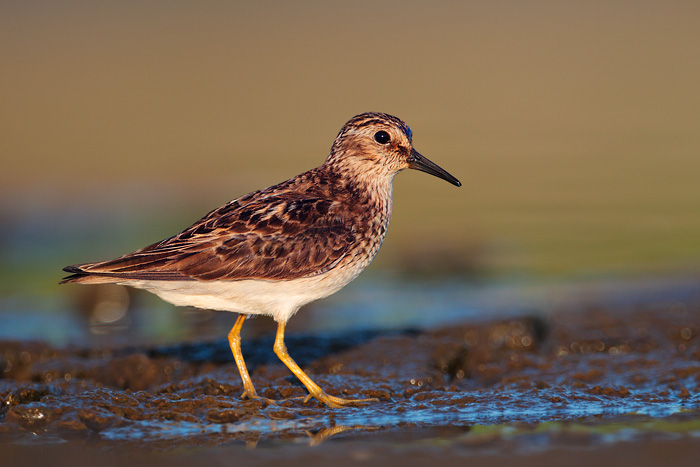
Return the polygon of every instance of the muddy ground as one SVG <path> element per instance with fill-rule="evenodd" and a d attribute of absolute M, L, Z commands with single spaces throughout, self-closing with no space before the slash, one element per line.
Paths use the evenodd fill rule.
<path fill-rule="evenodd" d="M 432 330 L 369 331 L 327 335 L 287 335 L 289 353 L 330 395 L 380 400 L 362 407 L 330 409 L 313 400 L 304 403 L 305 389 L 273 355 L 271 336 L 243 341 L 243 351 L 259 394 L 276 402 L 239 399 L 243 389 L 226 340 L 166 346 L 56 347 L 40 342 L 0 342 L 0 452 L 9 465 L 34 465 L 43 459 L 57 465 L 96 460 L 108 465 L 128 459 L 156 465 L 183 465 L 194 462 L 229 463 L 232 458 L 273 464 L 282 456 L 292 465 L 333 459 L 336 464 L 370 461 L 416 464 L 438 457 L 502 464 L 505 456 L 519 455 L 523 464 L 566 461 L 571 465 L 622 459 L 642 465 L 685 463 L 700 455 L 700 304 L 669 303 L 620 309 L 592 308 L 584 311 L 513 317 L 477 323 L 469 322 Z"/>

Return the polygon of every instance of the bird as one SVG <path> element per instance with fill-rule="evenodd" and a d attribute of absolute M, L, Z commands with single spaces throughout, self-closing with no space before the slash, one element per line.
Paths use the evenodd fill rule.
<path fill-rule="evenodd" d="M 433 175 L 459 187 L 460 181 L 414 149 L 412 130 L 401 119 L 385 113 L 367 112 L 355 116 L 342 126 L 333 143 L 329 155 L 323 164 L 279 184 L 239 197 L 212 211 L 178 234 L 112 260 L 71 265 L 62 269 L 70 274 L 59 282 L 89 284 L 115 283 L 146 290 L 175 305 L 234 312 L 239 314 L 227 338 L 244 387 L 242 398 L 259 399 L 241 352 L 241 327 L 249 315 L 266 315 L 278 322 L 273 351 L 308 390 L 304 403 L 313 398 L 331 408 L 365 405 L 377 399 L 346 399 L 327 394 L 298 365 L 288 353 L 284 342 L 286 323 L 304 305 L 333 294 L 357 277 L 372 261 L 384 240 L 392 211 L 392 183 L 395 175 L 405 169 L 415 169 Z"/>

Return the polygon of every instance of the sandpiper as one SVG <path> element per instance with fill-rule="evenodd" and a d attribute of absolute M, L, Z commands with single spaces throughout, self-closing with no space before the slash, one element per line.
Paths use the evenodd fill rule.
<path fill-rule="evenodd" d="M 72 273 L 60 283 L 116 283 L 147 290 L 175 305 L 236 312 L 240 314 L 227 337 L 244 386 L 243 398 L 259 398 L 245 365 L 240 344 L 240 332 L 247 315 L 266 315 L 276 319 L 278 326 L 273 351 L 309 391 L 308 399 L 313 397 L 331 407 L 362 404 L 374 399 L 344 399 L 327 394 L 304 372 L 288 354 L 284 341 L 286 323 L 303 305 L 335 293 L 359 275 L 373 259 L 385 237 L 392 210 L 392 182 L 395 175 L 405 168 L 417 169 L 439 177 L 457 186 L 462 186 L 456 178 L 413 149 L 411 129 L 401 120 L 388 114 L 371 112 L 355 116 L 342 127 L 324 164 L 281 183 L 236 199 L 214 210 L 177 235 L 112 260 L 67 266 L 64 271 Z"/>

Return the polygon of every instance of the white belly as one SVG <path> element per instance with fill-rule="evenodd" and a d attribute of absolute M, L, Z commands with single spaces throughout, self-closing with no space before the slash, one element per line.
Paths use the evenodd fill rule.
<path fill-rule="evenodd" d="M 357 277 L 364 267 L 346 267 L 334 269 L 322 275 L 290 280 L 260 280 L 250 279 L 234 281 L 137 281 L 131 280 L 123 284 L 147 290 L 168 302 L 178 306 L 189 306 L 207 309 L 236 312 L 246 314 L 259 314 L 271 316 L 277 321 L 286 321 L 297 312 L 301 306 L 332 294 Z"/>

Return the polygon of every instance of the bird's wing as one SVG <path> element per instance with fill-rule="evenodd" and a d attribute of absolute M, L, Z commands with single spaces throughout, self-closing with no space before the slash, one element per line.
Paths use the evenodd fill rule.
<path fill-rule="evenodd" d="M 358 236 L 356 225 L 351 221 L 348 211 L 341 203 L 329 199 L 287 195 L 285 196 L 268 195 L 236 200 L 212 212 L 178 235 L 113 260 L 70 266 L 63 270 L 75 274 L 66 278 L 63 282 L 81 282 L 81 277 L 97 275 L 118 279 L 151 280 L 237 280 L 252 278 L 274 280 L 299 278 L 323 273 L 333 268 L 356 244 Z"/>

